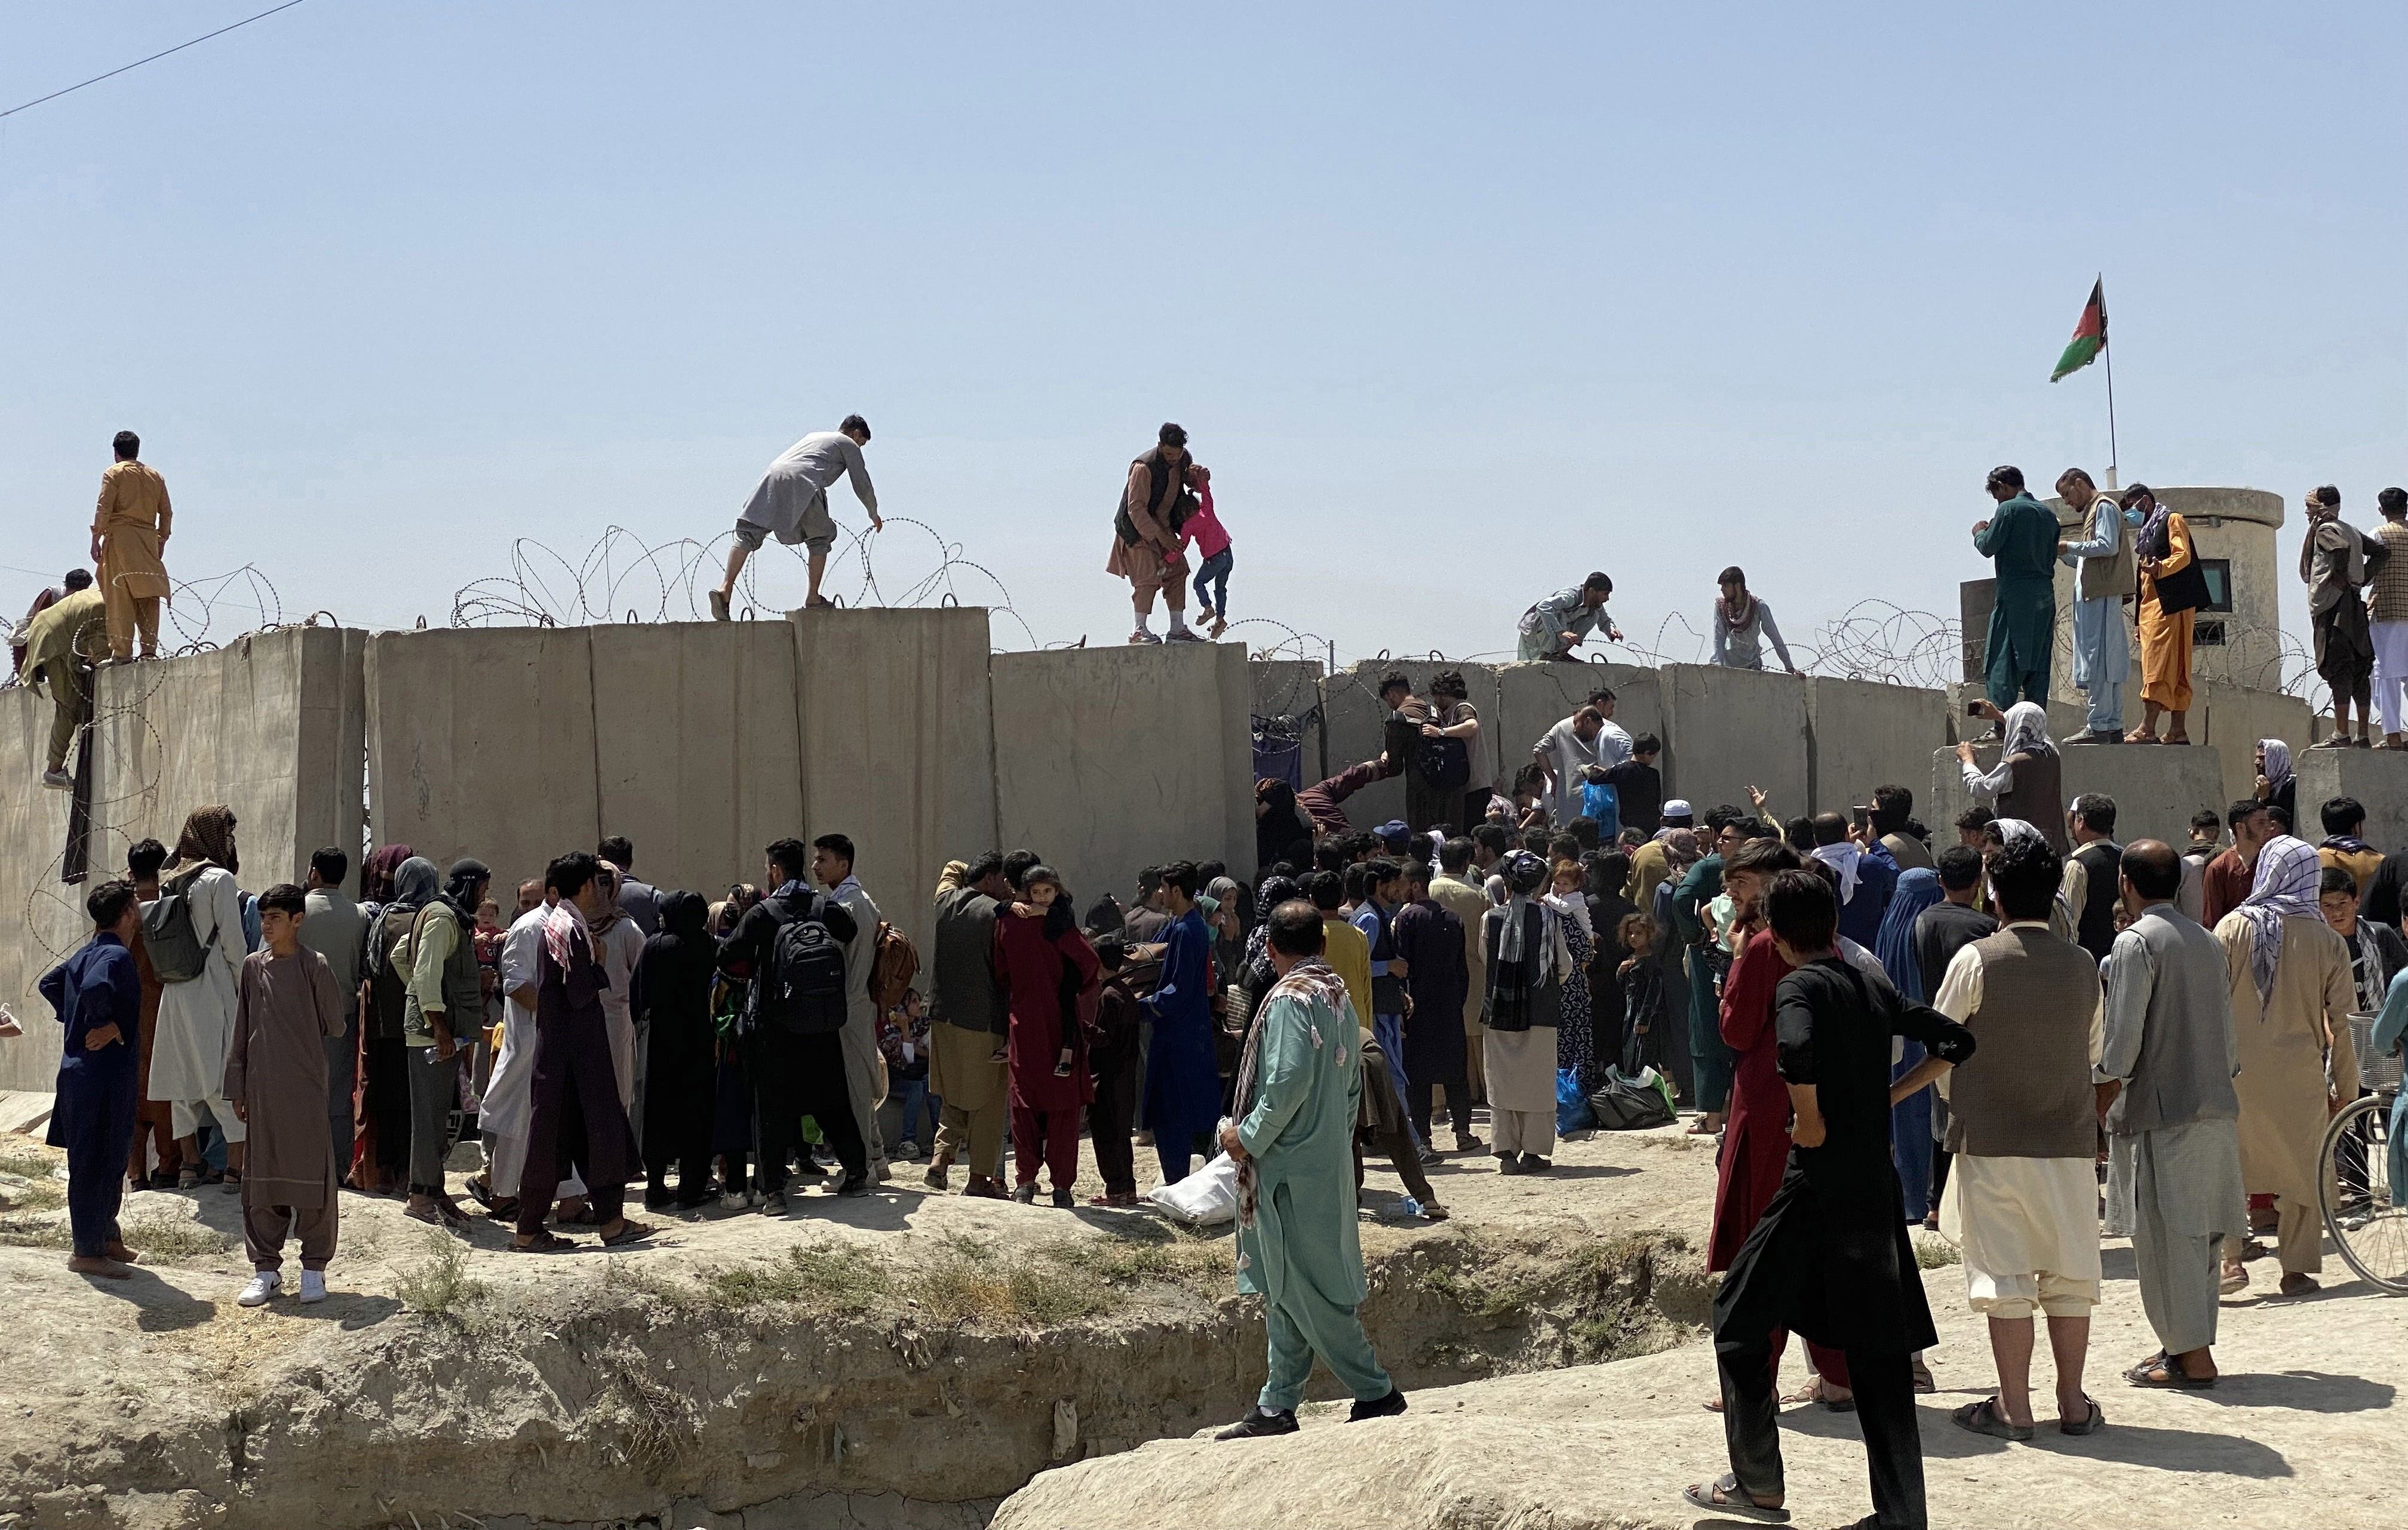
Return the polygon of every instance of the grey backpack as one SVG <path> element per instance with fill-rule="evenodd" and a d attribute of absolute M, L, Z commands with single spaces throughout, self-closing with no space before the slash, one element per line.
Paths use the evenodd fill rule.
<path fill-rule="evenodd" d="M 191 888 L 200 873 L 196 873 L 163 886 L 160 897 L 141 907 L 140 922 L 144 951 L 160 980 L 168 985 L 194 980 L 205 971 L 208 947 L 198 937 L 191 909 Z"/>

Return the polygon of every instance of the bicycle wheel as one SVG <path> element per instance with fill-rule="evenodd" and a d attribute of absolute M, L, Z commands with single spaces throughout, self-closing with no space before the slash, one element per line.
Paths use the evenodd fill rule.
<path fill-rule="evenodd" d="M 2388 1293 L 2408 1294 L 2408 1208 L 2394 1205 L 2389 1163 L 2390 1103 L 2372 1095 L 2344 1108 L 2331 1122 L 2324 1141 L 2320 1197 L 2324 1223 L 2346 1264 L 2363 1280 Z"/>

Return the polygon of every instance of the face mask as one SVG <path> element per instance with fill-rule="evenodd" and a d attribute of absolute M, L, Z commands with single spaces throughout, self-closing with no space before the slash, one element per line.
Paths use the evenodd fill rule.
<path fill-rule="evenodd" d="M 2139 509 L 2128 508 L 2121 512 L 2126 524 L 2132 528 L 2138 528 L 2144 524 L 2146 518 Z"/>

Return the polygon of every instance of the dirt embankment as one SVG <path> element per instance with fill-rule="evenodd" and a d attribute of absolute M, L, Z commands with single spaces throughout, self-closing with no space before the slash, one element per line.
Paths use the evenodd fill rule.
<path fill-rule="evenodd" d="M 128 1290 L 91 1287 L 60 1269 L 51 1210 L 20 1204 L 0 1221 L 0 1277 L 17 1295 L 31 1364 L 0 1378 L 0 1401 L 20 1414 L 13 1452 L 0 1462 L 0 1530 L 151 1530 L 248 1527 L 654 1523 L 665 1526 L 972 1525 L 1046 1466 L 1125 1450 L 1233 1418 L 1261 1383 L 1263 1330 L 1254 1303 L 1232 1296 L 1227 1237 L 1186 1235 L 1152 1217 L 969 1202 L 891 1189 L 868 1204 L 810 1198 L 793 1222 L 712 1212 L 640 1253 L 527 1258 L 501 1252 L 498 1228 L 456 1240 L 400 1219 L 393 1203 L 346 1198 L 345 1249 L 327 1304 L 238 1310 L 231 1196 L 138 1196 L 133 1221 L 163 1254 Z M 1502 1181 L 1479 1162 L 1439 1176 L 1456 1220 L 1440 1226 L 1380 1223 L 1395 1181 L 1374 1170 L 1364 1235 L 1373 1291 L 1365 1316 L 1386 1364 L 1412 1389 L 1657 1351 L 1696 1332 L 1707 1301 L 1690 1216 L 1662 1216 L 1661 1192 L 1699 1193 L 1704 1154 L 1656 1151 L 1629 1138 L 1570 1148 L 1561 1181 Z"/>

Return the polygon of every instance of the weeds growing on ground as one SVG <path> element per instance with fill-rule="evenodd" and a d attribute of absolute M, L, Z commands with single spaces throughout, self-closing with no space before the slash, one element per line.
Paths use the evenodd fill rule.
<path fill-rule="evenodd" d="M 62 1220 L 31 1216 L 0 1217 L 0 1246 L 54 1249 L 71 1248 L 71 1235 L 67 1224 Z"/>
<path fill-rule="evenodd" d="M 867 1251 L 848 1242 L 824 1245 L 797 1245 L 789 1249 L 783 1261 L 742 1265 L 715 1270 L 705 1277 L 704 1289 L 710 1301 L 719 1306 L 739 1308 L 771 1304 L 796 1304 L 841 1313 L 865 1312 L 891 1293 L 889 1275 Z"/>
<path fill-rule="evenodd" d="M 1914 1237 L 1913 1243 L 1918 1269 L 1928 1270 L 1958 1265 L 1963 1255 L 1957 1245 L 1938 1235 Z"/>
<path fill-rule="evenodd" d="M 177 1218 L 144 1218 L 124 1221 L 121 1225 L 123 1240 L 131 1250 L 154 1261 L 171 1262 L 215 1257 L 233 1251 L 236 1242 L 198 1221 Z"/>
<path fill-rule="evenodd" d="M 36 1146 L 0 1145 L 0 1173 L 20 1176 L 30 1180 L 56 1182 L 50 1179 L 56 1162 Z"/>
<path fill-rule="evenodd" d="M 425 1239 L 426 1258 L 401 1270 L 395 1278 L 395 1291 L 408 1308 L 430 1316 L 457 1317 L 460 1307 L 487 1294 L 485 1284 L 468 1276 L 466 1247 L 449 1234 L 438 1230 L 429 1234 Z"/>

